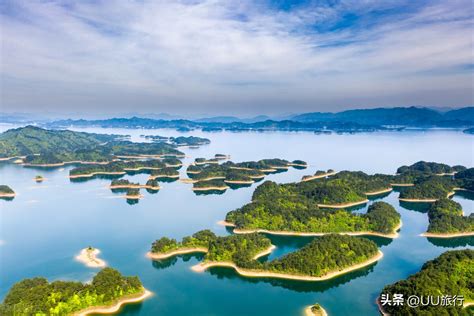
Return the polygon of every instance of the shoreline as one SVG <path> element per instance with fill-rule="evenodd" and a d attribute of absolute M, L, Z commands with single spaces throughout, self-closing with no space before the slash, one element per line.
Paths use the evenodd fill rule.
<path fill-rule="evenodd" d="M 315 305 L 310 305 L 303 309 L 305 310 L 303 311 L 305 316 L 328 316 L 328 315 L 325 309 L 320 305 L 320 315 L 313 313 L 314 312 L 310 309 Z"/>
<path fill-rule="evenodd" d="M 74 258 L 78 261 L 91 268 L 99 268 L 106 267 L 107 265 L 105 261 L 97 257 L 101 252 L 99 249 L 95 248 L 90 249 L 88 248 L 83 248 L 79 254 Z"/>
<path fill-rule="evenodd" d="M 395 227 L 392 233 L 386 234 L 375 232 L 366 232 L 368 231 L 360 232 L 304 232 L 282 231 L 274 231 L 263 229 L 247 229 L 249 230 L 235 228 L 235 224 L 222 220 L 217 222 L 217 224 L 228 227 L 234 227 L 233 233 L 238 234 L 261 233 L 272 235 L 283 236 L 292 236 L 311 237 L 322 236 L 330 234 L 337 234 L 353 236 L 367 236 L 365 235 L 375 236 L 393 239 L 400 237 L 398 231 L 402 226 L 401 220 L 399 224 Z"/>
<path fill-rule="evenodd" d="M 150 175 L 148 179 L 149 180 L 154 180 L 158 178 L 166 178 L 175 179 L 179 179 L 179 174 L 177 175 L 165 175 L 162 174 L 158 175 Z"/>
<path fill-rule="evenodd" d="M 433 203 L 439 200 L 441 198 L 423 199 L 419 199 L 401 198 L 399 196 L 399 201 L 417 203 Z M 452 189 L 454 190 L 448 193 L 446 198 L 449 198 L 455 194 L 455 189 L 457 188 Z"/>
<path fill-rule="evenodd" d="M 391 315 L 387 313 L 383 308 L 383 307 L 380 302 L 380 298 L 378 297 L 377 296 L 376 303 L 376 304 L 380 313 L 383 315 L 381 316 L 389 316 Z"/>
<path fill-rule="evenodd" d="M 109 188 L 113 190 L 116 189 L 144 189 L 157 190 L 157 191 L 161 189 L 161 187 L 159 186 L 140 185 L 139 185 L 110 185 Z"/>
<path fill-rule="evenodd" d="M 152 292 L 144 288 L 143 287 L 143 292 L 129 295 L 117 300 L 116 302 L 109 306 L 93 306 L 71 314 L 74 316 L 86 316 L 92 314 L 113 314 L 119 311 L 121 307 L 125 304 L 142 302 L 147 298 L 152 296 L 153 294 Z"/>
<path fill-rule="evenodd" d="M 385 189 L 377 191 L 371 192 L 366 192 L 365 194 L 368 196 L 372 196 L 381 194 L 391 192 L 393 191 L 393 188 L 390 187 L 390 188 Z"/>
<path fill-rule="evenodd" d="M 14 197 L 16 196 L 16 193 L 0 193 L 0 198 L 5 198 L 3 197 L 7 198 Z"/>
<path fill-rule="evenodd" d="M 345 208 L 359 205 L 366 204 L 370 201 L 367 199 L 361 201 L 342 204 L 317 204 L 318 207 L 323 208 Z"/>
<path fill-rule="evenodd" d="M 339 276 L 362 268 L 370 265 L 378 261 L 383 257 L 383 253 L 379 250 L 378 250 L 377 254 L 370 259 L 364 262 L 356 264 L 350 267 L 341 270 L 330 272 L 322 276 L 317 277 L 291 274 L 287 274 L 278 272 L 256 271 L 240 268 L 232 262 L 212 262 L 202 263 L 192 266 L 191 269 L 196 272 L 202 272 L 210 268 L 215 267 L 228 267 L 233 268 L 236 272 L 242 276 L 247 277 L 273 278 L 294 280 L 303 281 L 323 281 L 331 279 Z"/>
<path fill-rule="evenodd" d="M 57 167 L 64 166 L 70 164 L 74 164 L 93 165 L 106 165 L 114 161 L 114 160 L 110 161 L 97 162 L 91 161 L 66 161 L 57 163 L 47 164 L 49 163 L 42 164 L 26 163 L 22 163 L 23 166 L 28 167 Z"/>
<path fill-rule="evenodd" d="M 398 187 L 407 187 L 414 186 L 414 183 L 390 183 L 391 186 Z"/>
<path fill-rule="evenodd" d="M 172 251 L 168 253 L 153 253 L 150 251 L 146 253 L 146 257 L 147 257 L 153 260 L 159 260 L 166 259 L 171 257 L 180 255 L 184 254 L 199 253 L 207 253 L 209 249 L 202 247 L 196 247 L 194 248 L 183 248 Z"/>
<path fill-rule="evenodd" d="M 89 174 L 85 174 L 69 175 L 70 180 L 71 179 L 82 178 L 88 178 L 92 177 L 96 175 L 124 175 L 127 173 L 125 172 L 105 172 L 99 171 L 101 172 L 94 172 Z"/>
<path fill-rule="evenodd" d="M 213 186 L 215 187 L 199 187 L 197 188 L 193 187 L 192 190 L 195 191 L 214 191 L 212 190 L 224 191 L 230 188 L 231 187 L 226 186 L 222 187 L 217 187 Z"/>
<path fill-rule="evenodd" d="M 463 237 L 474 236 L 474 232 L 470 232 L 450 233 L 445 233 L 447 234 L 441 233 L 432 233 L 426 232 L 419 235 L 420 236 L 430 238 L 450 238 Z"/>
<path fill-rule="evenodd" d="M 224 180 L 225 183 L 230 184 L 252 184 L 255 182 L 251 180 L 247 181 L 230 180 Z"/>
<path fill-rule="evenodd" d="M 310 176 L 304 177 L 301 180 L 301 182 L 311 181 L 311 180 L 323 178 L 337 174 L 337 172 L 335 171 L 333 172 L 325 173 L 317 175 Z"/>
<path fill-rule="evenodd" d="M 139 195 L 125 195 L 122 197 L 128 200 L 138 200 L 143 198 L 144 196 L 141 194 L 137 194 Z"/>

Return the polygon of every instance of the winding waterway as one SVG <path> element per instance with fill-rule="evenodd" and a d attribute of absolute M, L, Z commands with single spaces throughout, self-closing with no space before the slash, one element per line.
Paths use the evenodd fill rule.
<path fill-rule="evenodd" d="M 196 195 L 191 189 L 191 185 L 179 182 L 163 183 L 159 193 L 151 194 L 143 190 L 144 198 L 132 206 L 107 188 L 111 180 L 101 179 L 72 183 L 67 177 L 70 167 L 38 170 L 4 163 L 0 165 L 0 183 L 10 185 L 18 194 L 13 201 L 0 201 L 0 295 L 2 299 L 14 283 L 26 277 L 44 276 L 51 280 L 61 279 L 87 281 L 99 270 L 88 268 L 73 259 L 82 248 L 90 245 L 101 249 L 100 257 L 126 275 L 139 275 L 146 288 L 155 293 L 153 297 L 140 304 L 125 307 L 120 315 L 300 315 L 305 306 L 318 302 L 332 315 L 378 315 L 374 300 L 383 287 L 418 271 L 425 262 L 448 250 L 474 246 L 474 237 L 437 240 L 418 236 L 427 229 L 428 221 L 423 205 L 399 204 L 397 191 L 380 198 L 396 207 L 402 216 L 403 226 L 397 239 L 370 237 L 379 244 L 384 255 L 382 260 L 371 266 L 328 281 L 320 282 L 304 282 L 264 279 L 252 279 L 241 277 L 231 269 L 215 268 L 203 273 L 196 273 L 190 270 L 191 266 L 199 262 L 199 256 L 184 256 L 154 263 L 145 257 L 152 241 L 163 236 L 179 238 L 208 227 L 221 236 L 230 232 L 217 224 L 227 212 L 249 202 L 253 191 L 258 184 L 236 190 L 229 190 L 221 195 Z M 183 148 L 187 156 L 184 163 L 190 163 L 196 157 L 212 157 L 217 153 L 230 154 L 233 161 L 254 160 L 265 158 L 303 159 L 309 163 L 309 168 L 303 171 L 290 168 L 289 172 L 270 175 L 265 179 L 280 182 L 298 181 L 303 175 L 312 174 L 318 169 L 359 170 L 369 173 L 394 173 L 398 166 L 422 160 L 473 166 L 474 152 L 473 136 L 447 130 L 357 134 L 353 135 L 316 135 L 312 133 L 279 132 L 205 133 L 198 131 L 179 133 L 173 130 L 134 130 L 90 128 L 79 130 L 101 133 L 130 134 L 133 140 L 140 140 L 140 134 L 157 134 L 166 136 L 189 135 L 208 137 L 212 143 L 197 149 Z M 272 259 L 295 250 L 312 239 L 302 237 L 270 237 L 278 248 L 266 258 Z M 462 204 L 466 215 L 474 210 L 473 196 L 467 193 L 458 193 L 452 199 Z M 147 175 L 125 176 L 133 181 L 145 183 Z M 39 173 L 47 179 L 42 183 L 36 183 L 33 179 Z M 364 213 L 366 207 L 354 211 Z M 185 178 L 185 167 L 180 172 Z"/>

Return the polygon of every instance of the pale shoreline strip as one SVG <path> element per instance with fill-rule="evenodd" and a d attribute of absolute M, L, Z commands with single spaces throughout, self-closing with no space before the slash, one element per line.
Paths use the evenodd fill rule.
<path fill-rule="evenodd" d="M 369 196 L 372 196 L 381 194 L 391 192 L 393 191 L 393 188 L 387 188 L 382 190 L 371 192 L 366 192 L 365 194 Z"/>
<path fill-rule="evenodd" d="M 363 268 L 372 264 L 383 258 L 383 254 L 379 249 L 378 252 L 375 256 L 370 259 L 366 261 L 338 271 L 330 272 L 323 276 L 318 277 L 298 275 L 281 273 L 276 272 L 256 271 L 249 270 L 240 268 L 231 262 L 213 262 L 201 263 L 193 266 L 191 269 L 196 272 L 202 272 L 212 267 L 228 267 L 232 268 L 239 274 L 246 277 L 251 277 L 274 278 L 295 280 L 306 281 L 321 281 L 328 280 L 341 275 Z"/>
<path fill-rule="evenodd" d="M 95 268 L 101 268 L 106 266 L 107 265 L 105 261 L 97 257 L 100 253 L 101 252 L 99 249 L 95 248 L 91 249 L 87 248 L 85 248 L 81 250 L 81 252 L 74 258 L 78 261 L 84 264 L 88 267 Z"/>
<path fill-rule="evenodd" d="M 215 190 L 220 191 L 224 191 L 230 188 L 227 186 L 220 187 L 214 186 L 210 187 L 199 187 L 197 188 L 193 187 L 192 190 L 195 191 L 213 191 Z"/>
<path fill-rule="evenodd" d="M 399 200 L 404 202 L 421 203 L 433 203 L 439 200 L 439 198 L 425 199 L 415 199 L 403 198 L 399 198 Z M 455 193 L 455 191 L 452 191 L 448 193 L 446 198 L 448 198 L 454 195 Z"/>
<path fill-rule="evenodd" d="M 179 179 L 179 174 L 175 175 L 167 175 L 163 174 L 159 174 L 157 175 L 150 175 L 148 179 L 150 180 L 154 180 L 158 178 L 166 178 L 175 179 Z"/>
<path fill-rule="evenodd" d="M 231 180 L 224 180 L 225 183 L 230 184 L 252 184 L 255 182 L 252 180 L 247 181 Z"/>
<path fill-rule="evenodd" d="M 15 197 L 16 195 L 16 193 L 0 193 L 0 198 L 6 197 L 5 198 Z"/>
<path fill-rule="evenodd" d="M 414 186 L 414 183 L 390 183 L 391 186 L 400 187 L 409 187 Z"/>
<path fill-rule="evenodd" d="M 310 176 L 304 176 L 301 180 L 301 182 L 311 181 L 311 180 L 323 178 L 333 175 L 337 174 L 337 172 L 335 171 L 331 172 L 329 172 L 321 174 Z"/>
<path fill-rule="evenodd" d="M 367 199 L 364 200 L 356 202 L 340 204 L 317 204 L 318 207 L 325 208 L 343 208 L 355 206 L 365 204 L 366 204 L 370 201 Z"/>
<path fill-rule="evenodd" d="M 142 292 L 139 296 L 135 295 L 130 295 L 119 300 L 114 304 L 110 306 L 95 306 L 84 309 L 84 310 L 73 313 L 73 316 L 84 316 L 92 314 L 113 314 L 119 311 L 123 304 L 137 303 L 140 302 L 153 295 L 154 294 L 146 289 Z"/>
<path fill-rule="evenodd" d="M 474 232 L 469 232 L 451 233 L 445 233 L 447 234 L 439 233 L 432 233 L 426 232 L 419 235 L 420 236 L 430 238 L 454 238 L 459 237 L 474 236 Z"/>
<path fill-rule="evenodd" d="M 113 190 L 116 189 L 140 189 L 144 188 L 145 189 L 155 190 L 159 190 L 162 188 L 159 186 L 141 185 L 110 185 L 109 188 Z"/>
<path fill-rule="evenodd" d="M 394 228 L 393 233 L 387 234 L 380 233 L 376 232 L 304 232 L 282 231 L 274 231 L 263 229 L 240 229 L 234 228 L 233 233 L 238 234 L 261 233 L 272 235 L 289 236 L 302 236 L 307 237 L 318 236 L 322 236 L 331 234 L 335 234 L 355 236 L 363 236 L 368 235 L 381 237 L 394 239 L 399 237 L 398 231 L 402 226 L 402 221 Z M 217 224 L 229 227 L 236 227 L 235 224 L 222 220 L 217 222 Z"/>
<path fill-rule="evenodd" d="M 126 173 L 125 171 L 121 172 L 105 172 L 99 171 L 101 172 L 94 172 L 87 174 L 79 174 L 69 175 L 69 178 L 73 179 L 76 178 L 88 178 L 92 177 L 96 175 L 125 175 Z"/>
<path fill-rule="evenodd" d="M 123 199 L 124 198 L 128 200 L 138 200 L 143 198 L 144 196 L 142 194 L 138 194 L 136 195 L 123 195 Z"/>
<path fill-rule="evenodd" d="M 157 253 L 147 252 L 146 256 L 151 259 L 157 260 L 166 259 L 175 256 L 184 254 L 199 253 L 207 253 L 209 249 L 202 247 L 197 247 L 193 248 L 183 248 L 179 249 L 166 253 Z"/>
<path fill-rule="evenodd" d="M 307 306 L 304 310 L 304 315 L 307 316 L 316 316 L 314 315 L 323 316 L 328 316 L 328 315 L 325 309 L 320 305 L 320 315 L 313 313 L 312 310 L 311 310 L 314 305 L 309 305 L 311 306 Z"/>

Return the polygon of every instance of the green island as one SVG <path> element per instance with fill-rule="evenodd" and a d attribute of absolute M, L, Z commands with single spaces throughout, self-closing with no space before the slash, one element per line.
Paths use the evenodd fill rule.
<path fill-rule="evenodd" d="M 461 189 L 474 192 L 474 168 L 470 168 L 465 170 L 457 172 L 454 177 L 457 182 L 459 189 Z"/>
<path fill-rule="evenodd" d="M 210 144 L 210 139 L 192 136 L 167 137 L 158 135 L 142 135 L 140 136 L 144 138 L 150 140 L 154 142 L 165 142 L 178 146 L 198 146 L 203 145 Z"/>
<path fill-rule="evenodd" d="M 434 202 L 440 199 L 448 197 L 454 194 L 454 190 L 456 187 L 456 182 L 451 178 L 447 177 L 433 176 L 427 177 L 420 177 L 414 181 L 414 185 L 403 189 L 400 193 L 399 198 L 400 201 L 409 202 Z"/>
<path fill-rule="evenodd" d="M 228 185 L 234 188 L 238 188 L 242 186 L 250 185 L 264 178 L 269 173 L 285 171 L 291 166 L 297 168 L 307 164 L 299 159 L 292 162 L 279 159 L 266 159 L 258 161 L 253 161 L 236 163 L 228 161 L 219 165 L 218 158 L 212 159 L 212 162 L 203 158 L 196 158 L 194 164 L 189 165 L 186 171 L 190 179 L 184 179 L 185 182 L 193 183 L 193 190 L 196 189 L 200 190 L 204 187 L 211 187 L 211 186 L 224 188 Z"/>
<path fill-rule="evenodd" d="M 328 315 L 324 308 L 319 304 L 317 302 L 316 304 L 306 307 L 304 311 L 305 316 L 326 316 Z"/>
<path fill-rule="evenodd" d="M 12 189 L 7 185 L 0 185 L 0 198 L 14 198 L 16 194 L 13 189 Z"/>
<path fill-rule="evenodd" d="M 153 179 L 148 180 L 145 185 L 141 185 L 140 183 L 133 183 L 126 179 L 113 179 L 109 187 L 113 192 L 121 192 L 122 190 L 133 189 L 140 189 L 142 188 L 154 191 L 156 191 L 160 190 L 160 187 L 157 181 Z"/>
<path fill-rule="evenodd" d="M 179 177 L 179 171 L 175 169 L 177 168 L 175 167 L 165 167 L 165 168 L 154 170 L 151 173 L 149 179 L 178 179 Z"/>
<path fill-rule="evenodd" d="M 454 175 L 455 173 L 466 169 L 464 166 L 450 166 L 446 164 L 431 162 L 420 161 L 408 166 L 402 166 L 397 169 L 397 174 L 410 173 L 414 172 L 416 173 L 418 172 L 423 174 L 436 175 Z"/>
<path fill-rule="evenodd" d="M 377 303 L 381 312 L 387 314 L 395 316 L 412 315 L 472 315 L 472 307 L 465 307 L 474 301 L 474 289 L 473 285 L 474 275 L 474 250 L 469 249 L 448 251 L 433 260 L 426 262 L 422 267 L 420 271 L 410 276 L 406 279 L 387 286 L 383 289 Z M 434 296 L 435 303 L 439 296 L 446 295 L 455 296 L 463 296 L 464 300 L 464 306 L 460 306 L 457 301 L 455 306 L 435 306 L 436 304 L 421 305 L 417 307 L 411 307 L 406 304 L 400 305 L 393 305 L 383 304 L 383 299 L 382 295 L 388 295 L 391 299 L 394 294 L 402 294 L 405 299 L 412 295 L 425 297 L 425 302 L 427 296 Z"/>
<path fill-rule="evenodd" d="M 217 153 L 217 154 L 214 155 L 214 158 L 220 160 L 226 160 L 230 158 L 230 156 L 229 155 Z"/>
<path fill-rule="evenodd" d="M 185 155 L 178 150 L 176 145 L 165 143 L 135 143 L 123 140 L 123 136 L 97 134 L 71 131 L 67 130 L 48 130 L 33 126 L 27 126 L 22 128 L 12 129 L 0 134 L 0 160 L 8 160 L 19 157 L 24 166 L 47 167 L 61 166 L 67 163 L 86 164 L 104 164 L 115 160 L 120 157 L 133 157 L 137 158 L 150 157 L 159 157 L 168 156 L 181 157 Z"/>
<path fill-rule="evenodd" d="M 181 242 L 164 237 L 155 241 L 152 245 L 151 250 L 147 255 L 152 259 L 158 260 L 181 254 L 199 252 L 205 253 L 203 261 L 199 264 L 193 267 L 194 271 L 200 272 L 215 266 L 231 267 L 243 276 L 252 277 L 262 277 L 290 279 L 308 281 L 319 281 L 326 280 L 371 264 L 379 260 L 382 256 L 375 243 L 369 239 L 345 235 L 329 234 L 315 239 L 300 249 L 275 260 L 262 262 L 255 259 L 268 254 L 274 249 L 269 239 L 261 234 L 255 233 L 243 235 L 231 235 L 223 237 L 216 236 L 208 230 L 196 233 L 192 236 L 183 238 Z"/>
<path fill-rule="evenodd" d="M 278 235 L 303 235 L 314 236 L 335 233 L 358 235 L 375 235 L 392 238 L 398 237 L 397 231 L 401 225 L 400 215 L 390 204 L 383 202 L 376 202 L 370 205 L 366 214 L 355 214 L 342 209 L 322 209 L 311 195 L 307 195 L 294 190 L 294 186 L 289 186 L 267 181 L 258 187 L 255 191 L 251 202 L 238 209 L 227 213 L 224 225 L 233 226 L 236 233 L 263 232 Z"/>
<path fill-rule="evenodd" d="M 37 277 L 20 281 L 11 287 L 0 307 L 0 314 L 5 316 L 22 315 L 87 315 L 97 313 L 114 313 L 124 304 L 138 302 L 143 300 L 152 294 L 143 287 L 139 278 L 135 276 L 131 277 L 124 276 L 118 271 L 112 268 L 105 268 L 96 274 L 90 283 L 85 283 L 70 281 L 58 281 L 50 282 L 42 277 Z"/>
<path fill-rule="evenodd" d="M 210 180 L 206 180 L 193 183 L 193 187 L 192 190 L 195 191 L 213 191 L 215 190 L 220 191 L 224 191 L 228 189 L 229 187 L 225 182 L 224 180 L 220 179 L 212 179 Z"/>
<path fill-rule="evenodd" d="M 165 158 L 163 159 L 133 160 L 131 161 L 116 161 L 105 164 L 96 164 L 82 165 L 74 168 L 69 171 L 69 178 L 91 178 L 97 175 L 124 175 L 127 173 L 151 172 L 151 174 L 171 173 L 171 172 L 179 174 L 175 168 L 181 168 L 181 161 L 175 158 Z"/>
<path fill-rule="evenodd" d="M 474 213 L 472 213 L 468 216 L 463 216 L 463 211 L 460 204 L 447 198 L 443 198 L 433 203 L 428 210 L 429 224 L 427 232 L 421 235 L 428 237 L 446 238 L 463 236 L 474 235 Z"/>
<path fill-rule="evenodd" d="M 136 188 L 128 188 L 124 197 L 128 200 L 138 200 L 142 198 L 144 196 L 140 194 L 140 189 Z"/>
<path fill-rule="evenodd" d="M 35 181 L 39 183 L 39 182 L 43 182 L 45 179 L 44 177 L 40 175 L 36 175 L 34 179 Z"/>
<path fill-rule="evenodd" d="M 312 175 L 306 175 L 302 177 L 301 181 L 310 181 L 316 179 L 324 178 L 333 175 L 337 174 L 336 173 L 333 169 L 329 169 L 326 171 L 322 170 L 318 170 Z"/>

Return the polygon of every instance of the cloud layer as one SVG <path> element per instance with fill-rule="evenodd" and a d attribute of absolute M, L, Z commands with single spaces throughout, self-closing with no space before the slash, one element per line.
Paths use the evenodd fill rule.
<path fill-rule="evenodd" d="M 473 13 L 471 1 L 336 1 L 223 1 L 215 0 L 191 1 L 17 1 L 2 1 L 0 22 L 1 34 L 1 102 L 3 111 L 33 111 L 115 113 L 136 111 L 145 112 L 244 114 L 314 111 L 334 111 L 346 108 L 405 105 L 458 106 L 473 104 Z"/>

